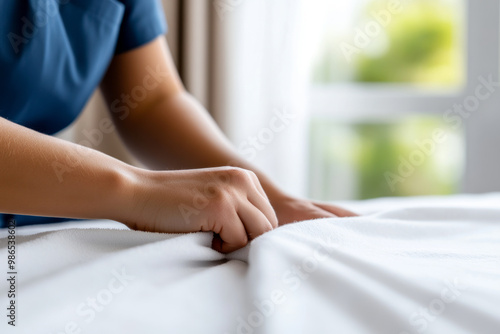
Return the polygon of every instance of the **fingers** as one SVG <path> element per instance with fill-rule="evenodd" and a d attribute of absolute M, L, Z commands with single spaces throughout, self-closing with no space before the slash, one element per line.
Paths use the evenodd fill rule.
<path fill-rule="evenodd" d="M 268 200 L 258 193 L 249 193 L 247 199 L 252 206 L 258 210 L 267 221 L 270 225 L 272 229 L 278 227 L 278 220 L 275 212 L 272 206 Z"/>
<path fill-rule="evenodd" d="M 220 229 L 214 237 L 212 244 L 213 249 L 222 253 L 229 253 L 244 247 L 248 244 L 248 242 L 269 231 L 273 230 L 273 227 L 267 217 L 257 208 L 250 203 L 246 203 L 241 205 L 238 209 L 236 217 L 222 224 Z"/>
<path fill-rule="evenodd" d="M 268 199 L 267 195 L 262 186 L 260 182 L 260 181 L 255 173 L 251 171 L 247 171 L 249 174 L 256 188 L 259 192 L 264 198 Z"/>
<path fill-rule="evenodd" d="M 249 172 L 251 177 L 256 191 L 248 193 L 248 201 L 264 214 L 270 224 L 274 228 L 278 227 L 278 220 L 275 212 L 266 194 L 261 185 L 259 180 L 253 172 Z"/>
<path fill-rule="evenodd" d="M 314 204 L 318 207 L 339 217 L 355 217 L 359 216 L 359 215 L 346 209 L 341 208 L 334 205 L 323 203 L 319 203 L 315 202 Z"/>
<path fill-rule="evenodd" d="M 280 226 L 296 222 L 301 221 L 316 219 L 329 218 L 333 218 L 338 217 L 330 212 L 322 209 L 318 207 L 310 205 L 312 206 L 299 212 L 295 212 L 291 215 L 287 216 L 287 215 L 282 216 L 280 220 Z"/>
<path fill-rule="evenodd" d="M 334 218 L 338 217 L 338 216 L 331 212 L 320 208 L 316 208 L 316 210 L 309 215 L 309 219 L 315 219 L 330 218 Z"/>
<path fill-rule="evenodd" d="M 257 208 L 249 203 L 238 208 L 238 215 L 240 219 L 243 224 L 247 234 L 249 240 L 252 240 L 265 233 L 270 231 L 274 228 L 268 218 Z"/>
<path fill-rule="evenodd" d="M 252 183 L 247 190 L 246 196 L 242 196 L 237 204 L 235 202 L 235 212 L 230 220 L 222 224 L 217 236 L 215 236 L 212 243 L 212 247 L 216 250 L 222 253 L 229 253 L 246 246 L 249 240 L 252 240 L 265 233 L 272 230 L 278 226 L 278 221 L 273 208 L 264 193 L 258 190 L 259 184 Z"/>
<path fill-rule="evenodd" d="M 238 216 L 235 211 L 228 217 L 228 221 L 223 222 L 220 226 L 219 230 L 214 230 L 214 232 L 218 234 L 214 238 L 212 244 L 213 249 L 222 253 L 229 253 L 244 247 L 248 244 L 248 239 L 247 232 L 242 222 Z"/>
<path fill-rule="evenodd" d="M 248 203 L 238 209 L 238 214 L 232 219 L 222 224 L 220 229 L 214 236 L 212 243 L 212 248 L 215 250 L 226 254 L 237 250 L 246 246 L 249 241 L 269 231 L 273 230 L 273 227 L 265 215 L 259 210 L 251 204 Z"/>
<path fill-rule="evenodd" d="M 221 192 L 222 195 L 218 197 L 220 203 L 214 207 L 219 209 L 212 212 L 217 216 L 217 227 L 214 231 L 217 235 L 213 239 L 212 246 L 214 249 L 223 253 L 228 253 L 243 247 L 251 240 L 267 232 L 272 230 L 278 226 L 278 221 L 276 214 L 263 189 L 257 177 L 253 172 L 241 169 L 231 169 L 227 171 L 230 177 L 226 179 L 231 182 L 232 189 Z"/>

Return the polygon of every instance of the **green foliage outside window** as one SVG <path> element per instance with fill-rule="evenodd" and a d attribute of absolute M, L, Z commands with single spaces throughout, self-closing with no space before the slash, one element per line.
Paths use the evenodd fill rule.
<path fill-rule="evenodd" d="M 344 198 L 344 194 L 339 193 L 335 188 L 346 177 L 352 177 L 353 181 L 350 187 L 354 187 L 354 198 L 365 199 L 386 196 L 443 195 L 458 192 L 458 182 L 462 172 L 462 137 L 460 131 L 452 129 L 440 118 L 419 116 L 394 122 L 370 122 L 350 124 L 340 124 L 334 121 L 314 120 L 311 126 L 311 195 L 318 198 L 329 199 Z M 438 143 L 434 139 L 435 130 L 442 133 L 441 139 Z"/>
<path fill-rule="evenodd" d="M 352 36 L 338 36 L 332 32 L 326 35 L 322 45 L 322 50 L 316 63 L 313 73 L 313 82 L 321 84 L 344 81 L 390 83 L 405 83 L 435 85 L 458 85 L 464 81 L 464 73 L 463 66 L 464 62 L 462 38 L 464 25 L 460 9 L 462 1 L 438 0 L 411 0 L 401 1 L 403 4 L 401 13 L 391 15 L 390 23 L 385 26 L 381 25 L 382 32 L 371 40 L 367 48 L 358 48 L 352 59 L 347 59 L 341 48 L 341 43 L 350 43 L 351 47 L 356 47 L 353 41 L 359 30 L 364 30 L 369 22 L 377 22 L 372 13 L 387 9 L 391 0 L 376 0 L 369 3 L 365 10 L 361 12 L 356 26 L 352 28 Z"/>
<path fill-rule="evenodd" d="M 314 119 L 311 124 L 311 196 L 324 199 L 355 198 L 363 199 L 384 196 L 400 196 L 456 193 L 461 175 L 463 146 L 461 132 L 451 129 L 438 117 L 417 116 L 397 121 L 361 122 L 353 124 L 340 124 L 334 120 Z M 328 85 L 336 82 L 381 83 L 404 83 L 429 86 L 458 86 L 464 82 L 464 55 L 463 48 L 464 24 L 461 11 L 464 7 L 463 0 L 401 0 L 403 7 L 399 13 L 392 16 L 389 23 L 382 30 L 381 34 L 372 40 L 367 47 L 358 49 L 350 60 L 340 49 L 341 42 L 353 42 L 356 33 L 374 19 L 373 13 L 387 9 L 391 0 L 372 0 L 359 12 L 350 36 L 341 36 L 332 29 L 325 37 L 312 74 L 314 85 Z M 419 143 L 431 137 L 436 128 L 446 134 L 446 141 L 435 146 L 435 152 L 426 155 L 421 165 L 415 166 L 410 176 L 398 179 L 400 169 L 412 154 L 419 150 Z M 339 185 L 352 192 L 348 197 L 336 190 Z"/>

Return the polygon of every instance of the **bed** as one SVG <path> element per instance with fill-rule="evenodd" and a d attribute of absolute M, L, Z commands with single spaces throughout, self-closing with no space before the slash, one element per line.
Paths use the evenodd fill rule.
<path fill-rule="evenodd" d="M 471 334 L 500 334 L 500 194 L 375 200 L 344 203 L 349 208 L 365 214 L 355 218 L 306 221 L 281 227 L 258 238 L 245 248 L 226 256 L 210 249 L 211 233 L 161 234 L 132 231 L 118 223 L 110 221 L 71 222 L 44 226 L 20 227 L 16 228 L 16 327 L 8 325 L 9 282 L 2 278 L 0 301 L 3 310 L 0 333 L 58 334 L 63 333 L 292 333 Z M 0 231 L 1 267 L 7 276 L 7 229 Z"/>

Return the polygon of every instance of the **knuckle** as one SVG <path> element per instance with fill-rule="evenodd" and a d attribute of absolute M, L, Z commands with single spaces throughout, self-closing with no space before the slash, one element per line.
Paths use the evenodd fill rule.
<path fill-rule="evenodd" d="M 255 182 L 252 176 L 250 171 L 241 168 L 235 167 L 221 167 L 214 171 L 212 175 L 212 180 L 215 180 L 220 187 L 224 189 L 230 189 L 233 187 L 242 187 Z"/>
<path fill-rule="evenodd" d="M 237 167 L 223 167 L 217 169 L 214 173 L 213 178 L 223 184 L 228 184 L 238 186 L 247 186 L 250 184 L 254 184 L 259 182 L 257 175 L 252 171 Z"/>
<path fill-rule="evenodd" d="M 251 172 L 247 170 L 239 168 L 232 168 L 230 172 L 230 180 L 235 184 L 239 185 L 243 184 L 247 184 L 253 182 L 252 179 Z"/>
<path fill-rule="evenodd" d="M 212 198 L 217 195 L 220 191 L 218 184 L 217 184 L 214 182 L 209 182 L 205 184 L 203 188 L 203 193 L 206 197 L 211 198 Z"/>
<path fill-rule="evenodd" d="M 228 211 L 231 207 L 231 201 L 232 199 L 230 193 L 220 188 L 217 188 L 210 203 L 209 208 L 210 209 L 212 213 L 217 214 L 223 213 Z"/>
<path fill-rule="evenodd" d="M 235 178 L 240 178 L 245 177 L 246 173 L 246 172 L 244 169 L 236 167 L 229 167 L 226 171 L 226 172 L 230 177 Z"/>
<path fill-rule="evenodd" d="M 250 176 L 252 180 L 257 181 L 259 180 L 256 174 L 254 174 L 256 173 L 250 170 L 247 170 L 248 175 Z"/>
<path fill-rule="evenodd" d="M 236 179 L 243 177 L 244 170 L 240 168 L 234 167 L 217 167 L 212 170 L 211 175 L 211 179 L 218 183 L 227 184 L 232 182 Z"/>

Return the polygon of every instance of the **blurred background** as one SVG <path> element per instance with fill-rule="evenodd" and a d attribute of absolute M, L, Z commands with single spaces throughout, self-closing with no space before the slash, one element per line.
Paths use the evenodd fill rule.
<path fill-rule="evenodd" d="M 325 200 L 363 199 L 386 196 L 446 195 L 461 192 L 500 191 L 500 130 L 498 79 L 499 70 L 500 12 L 498 0 L 430 0 L 162 0 L 169 25 L 167 38 L 178 69 L 188 90 L 205 105 L 242 155 L 266 171 L 283 187 L 294 194 Z M 93 127 L 106 113 L 100 94 L 96 92 L 85 113 L 72 128 L 62 135 L 77 141 L 84 129 Z M 116 137 L 111 136 L 98 148 L 132 163 Z"/>
<path fill-rule="evenodd" d="M 421 0 L 405 1 L 358 0 L 349 2 L 325 1 L 322 5 L 326 10 L 326 24 L 322 28 L 323 35 L 314 56 L 311 86 L 312 90 L 344 88 L 355 94 L 359 89 L 359 99 L 363 99 L 362 90 L 377 89 L 382 94 L 390 94 L 402 89 L 411 94 L 418 90 L 438 93 L 462 90 L 464 85 L 466 52 L 465 45 L 465 0 Z M 430 114 L 424 110 L 414 110 L 409 114 L 387 114 L 370 103 L 365 105 L 366 113 L 348 121 L 336 119 L 333 99 L 328 106 L 311 106 L 315 112 L 311 115 L 310 134 L 310 196 L 326 199 L 350 197 L 362 199 L 383 196 L 400 196 L 456 193 L 460 189 L 464 166 L 464 134 L 461 128 L 453 128 L 438 115 Z M 398 166 L 417 149 L 416 142 L 432 137 L 435 128 L 441 128 L 449 139 L 439 144 L 431 155 L 425 152 L 424 162 L 416 162 L 414 172 L 399 182 Z M 384 103 L 392 103 L 389 96 Z"/>

